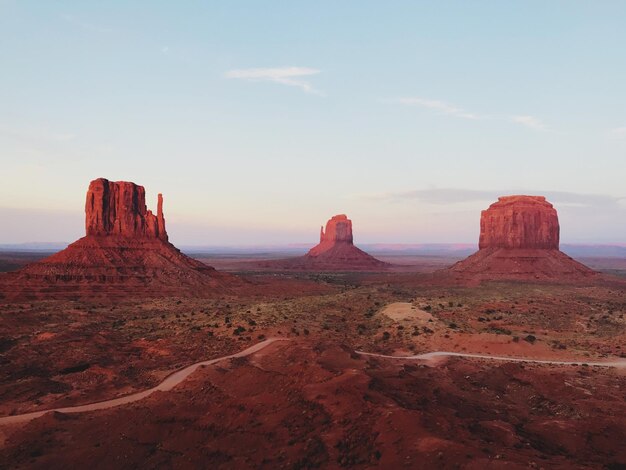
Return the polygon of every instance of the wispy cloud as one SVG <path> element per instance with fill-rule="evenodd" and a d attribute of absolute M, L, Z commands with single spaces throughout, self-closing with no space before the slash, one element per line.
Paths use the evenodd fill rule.
<path fill-rule="evenodd" d="M 68 14 L 64 14 L 60 17 L 67 22 L 84 30 L 89 31 L 101 33 L 111 33 L 115 31 L 111 29 L 104 27 L 88 22 L 82 20 L 73 15 Z"/>
<path fill-rule="evenodd" d="M 463 109 L 441 101 L 421 98 L 417 97 L 408 97 L 396 100 L 398 103 L 411 106 L 418 106 L 436 111 L 442 114 L 451 115 L 459 118 L 475 120 L 484 118 L 483 117 L 473 113 L 468 112 Z"/>
<path fill-rule="evenodd" d="M 371 200 L 389 201 L 418 200 L 428 204 L 439 205 L 460 204 L 470 202 L 483 202 L 488 203 L 495 202 L 500 196 L 517 194 L 536 195 L 543 195 L 550 202 L 573 207 L 614 207 L 625 208 L 626 197 L 618 197 L 610 195 L 581 193 L 558 191 L 543 191 L 523 189 L 493 190 L 480 190 L 457 188 L 431 188 L 392 192 L 356 196 L 359 198 Z"/>
<path fill-rule="evenodd" d="M 54 131 L 44 128 L 23 129 L 5 126 L 0 123 L 0 135 L 21 140 L 38 141 L 68 142 L 75 139 L 76 135 L 71 133 Z"/>
<path fill-rule="evenodd" d="M 396 103 L 408 106 L 414 106 L 424 108 L 441 114 L 463 119 L 474 120 L 488 120 L 507 121 L 515 123 L 534 130 L 547 130 L 546 126 L 536 117 L 529 115 L 496 116 L 477 113 L 465 110 L 464 108 L 439 100 L 428 99 L 420 97 L 404 97 L 393 100 L 385 100 L 385 102 Z"/>
<path fill-rule="evenodd" d="M 624 127 L 619 127 L 612 129 L 609 131 L 609 135 L 616 138 L 626 138 L 626 126 L 622 126 Z"/>
<path fill-rule="evenodd" d="M 514 115 L 516 116 L 511 116 L 510 120 L 515 123 L 522 125 L 531 129 L 543 131 L 543 130 L 547 130 L 546 126 L 537 118 L 533 116 L 527 115 Z"/>
<path fill-rule="evenodd" d="M 299 88 L 304 92 L 318 95 L 324 95 L 321 91 L 315 89 L 308 81 L 302 78 L 314 75 L 319 74 L 321 70 L 306 67 L 290 66 L 284 66 L 286 67 L 237 69 L 226 72 L 225 77 L 233 79 L 241 79 L 249 81 L 267 81 L 271 82 Z"/>

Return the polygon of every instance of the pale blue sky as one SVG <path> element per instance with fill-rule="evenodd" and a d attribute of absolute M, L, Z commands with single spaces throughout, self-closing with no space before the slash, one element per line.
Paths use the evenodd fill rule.
<path fill-rule="evenodd" d="M 28 241 L 71 241 L 83 235 L 83 196 L 91 179 L 129 180 L 145 186 L 153 208 L 157 192 L 164 193 L 169 236 L 177 244 L 239 244 L 305 242 L 316 240 L 320 225 L 335 213 L 347 213 L 354 221 L 356 242 L 476 242 L 479 214 L 499 195 L 511 193 L 547 194 L 560 212 L 563 242 L 626 242 L 626 1 L 456 1 L 321 1 L 93 2 L 0 0 L 0 243 Z"/>

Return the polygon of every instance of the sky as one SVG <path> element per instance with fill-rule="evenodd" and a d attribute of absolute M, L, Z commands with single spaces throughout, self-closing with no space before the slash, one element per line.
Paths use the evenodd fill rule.
<path fill-rule="evenodd" d="M 162 192 L 169 238 L 177 245 L 248 245 L 316 242 L 321 225 L 334 214 L 345 213 L 353 220 L 356 243 L 477 243 L 480 213 L 503 194 L 538 194 L 547 196 L 559 212 L 563 243 L 626 243 L 626 1 L 610 1 L 334 1 L 58 1 L 0 0 L 0 243 L 72 241 L 84 235 L 84 197 L 90 180 L 100 177 L 145 185 L 149 208 L 155 209 L 157 193 Z"/>

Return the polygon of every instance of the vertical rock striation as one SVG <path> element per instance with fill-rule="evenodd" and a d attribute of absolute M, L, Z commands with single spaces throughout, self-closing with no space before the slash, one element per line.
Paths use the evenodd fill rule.
<path fill-rule="evenodd" d="M 131 182 L 112 182 L 102 177 L 91 182 L 87 194 L 85 207 L 86 219 L 86 236 L 107 236 L 114 235 L 131 238 L 157 238 L 168 241 L 162 209 L 163 201 L 162 194 L 158 195 L 158 208 L 156 217 L 146 206 L 144 188 Z"/>
<path fill-rule="evenodd" d="M 542 196 L 508 196 L 500 198 L 486 210 L 481 212 L 479 248 L 500 248 L 559 249 L 559 234 L 560 230 L 556 209 Z"/>

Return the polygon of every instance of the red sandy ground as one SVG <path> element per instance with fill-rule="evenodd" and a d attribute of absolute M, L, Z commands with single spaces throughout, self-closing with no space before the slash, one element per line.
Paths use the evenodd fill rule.
<path fill-rule="evenodd" d="M 171 393 L 158 393 L 141 402 L 121 408 L 76 415 L 49 414 L 13 432 L 1 454 L 5 462 L 35 468 L 60 468 L 69 464 L 99 468 L 180 467 L 243 468 L 488 468 L 599 468 L 626 463 L 626 434 L 624 389 L 626 377 L 611 370 L 499 363 L 456 359 L 430 366 L 418 363 L 358 357 L 346 346 L 312 340 L 276 344 L 249 358 L 232 360 L 200 370 Z"/>
<path fill-rule="evenodd" d="M 75 415 L 48 414 L 25 425 L 0 428 L 0 468 L 133 468 L 142 467 L 291 468 L 622 468 L 626 465 L 626 377 L 623 370 L 580 366 L 550 366 L 452 358 L 426 363 L 367 358 L 354 354 L 354 349 L 398 355 L 443 350 L 592 362 L 626 356 L 626 282 L 601 277 L 586 285 L 494 283 L 472 288 L 431 284 L 426 276 L 400 272 L 323 274 L 249 273 L 242 278 L 250 290 L 204 298 L 181 295 L 158 298 L 39 300 L 0 303 L 0 416 L 99 400 L 148 388 L 174 370 L 194 362 L 235 352 L 270 336 L 290 337 L 290 342 L 276 344 L 248 358 L 227 361 L 198 371 L 175 389 L 120 408 Z M 432 315 L 395 320 L 385 315 L 385 306 L 402 301 Z"/>

